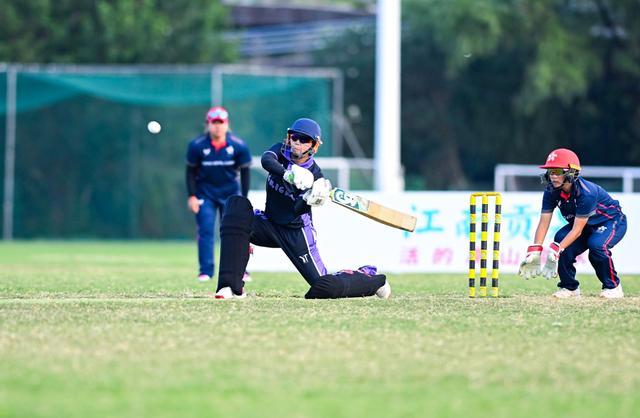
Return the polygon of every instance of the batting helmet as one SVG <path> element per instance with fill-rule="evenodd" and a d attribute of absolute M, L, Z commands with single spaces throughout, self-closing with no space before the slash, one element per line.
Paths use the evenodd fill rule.
<path fill-rule="evenodd" d="M 295 121 L 287 131 L 288 134 L 293 133 L 298 133 L 306 135 L 310 137 L 315 141 L 319 141 L 321 144 L 321 129 L 317 122 L 311 119 L 305 118 L 300 118 Z"/>
<path fill-rule="evenodd" d="M 287 159 L 298 161 L 306 155 L 312 156 L 317 152 L 319 147 L 322 143 L 321 136 L 321 129 L 317 122 L 311 119 L 305 118 L 299 118 L 287 130 L 287 136 L 284 140 L 282 150 L 283 153 Z M 290 139 L 292 134 L 299 134 L 311 138 L 312 142 L 312 146 L 306 151 L 300 155 L 295 155 L 292 153 Z"/>
<path fill-rule="evenodd" d="M 580 163 L 578 156 L 572 151 L 564 148 L 560 148 L 552 151 L 548 156 L 545 164 L 539 167 L 544 169 L 555 168 L 572 169 L 580 172 L 581 168 Z"/>

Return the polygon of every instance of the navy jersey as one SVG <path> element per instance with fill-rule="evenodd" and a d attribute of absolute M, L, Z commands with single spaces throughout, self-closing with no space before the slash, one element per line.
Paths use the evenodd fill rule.
<path fill-rule="evenodd" d="M 187 165 L 199 168 L 196 178 L 197 192 L 198 197 L 205 197 L 212 200 L 223 200 L 232 195 L 240 194 L 239 173 L 239 168 L 250 166 L 251 162 L 251 157 L 248 147 L 241 139 L 227 133 L 225 146 L 217 150 L 212 145 L 208 134 L 201 135 L 190 142 L 187 151 Z"/>
<path fill-rule="evenodd" d="M 301 228 L 311 223 L 311 208 L 302 199 L 302 195 L 306 192 L 298 189 L 284 180 L 282 176 L 274 175 L 269 173 L 266 183 L 266 194 L 265 215 L 273 222 L 279 225 L 294 228 Z M 292 163 L 284 157 L 281 151 L 282 143 L 276 143 L 264 153 L 273 153 L 285 170 L 291 167 Z M 311 171 L 315 179 L 324 177 L 320 168 L 311 157 L 300 166 Z"/>
<path fill-rule="evenodd" d="M 562 215 L 569 223 L 573 223 L 575 217 L 584 218 L 588 218 L 587 225 L 598 225 L 608 220 L 616 218 L 622 214 L 621 208 L 618 201 L 614 199 L 600 186 L 582 178 L 578 178 L 574 184 L 569 195 L 560 190 L 555 190 L 551 187 L 547 187 L 544 192 L 542 206 L 542 213 L 551 213 L 557 206 L 560 210 Z"/>

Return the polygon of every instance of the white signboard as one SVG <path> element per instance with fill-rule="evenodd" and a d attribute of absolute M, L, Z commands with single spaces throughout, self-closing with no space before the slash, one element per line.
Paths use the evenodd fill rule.
<path fill-rule="evenodd" d="M 362 192 L 358 194 L 387 206 L 414 214 L 418 220 L 415 233 L 410 233 L 388 227 L 329 202 L 322 207 L 313 210 L 313 218 L 317 233 L 318 247 L 323 260 L 330 272 L 346 268 L 356 268 L 365 264 L 375 265 L 383 272 L 450 272 L 463 273 L 468 270 L 469 244 L 469 192 L 407 192 L 397 195 L 390 195 L 371 192 Z M 500 272 L 515 273 L 526 251 L 527 246 L 531 244 L 540 213 L 542 193 L 527 193 L 507 192 L 502 194 L 502 210 Z M 612 251 L 616 269 L 619 273 L 640 274 L 640 259 L 634 251 L 640 247 L 640 194 L 621 194 L 612 193 L 612 197 L 619 200 L 623 211 L 628 216 L 628 229 L 625 237 Z M 294 271 L 293 267 L 281 250 L 257 247 L 248 267 L 249 271 Z M 556 209 L 551 227 L 544 244 L 552 242 L 554 233 L 566 223 Z M 488 257 L 489 270 L 491 265 L 493 225 L 493 204 L 489 208 Z M 577 266 L 578 272 L 593 272 L 585 253 L 578 258 Z M 251 192 L 250 196 L 255 208 L 264 208 L 265 193 Z M 481 206 L 478 198 L 477 215 L 477 249 L 480 248 L 480 232 Z"/>

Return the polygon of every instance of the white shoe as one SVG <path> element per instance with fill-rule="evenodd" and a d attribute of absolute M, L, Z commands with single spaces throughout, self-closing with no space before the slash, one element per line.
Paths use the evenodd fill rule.
<path fill-rule="evenodd" d="M 249 272 L 245 271 L 242 279 L 244 283 L 245 282 L 250 282 L 252 281 L 252 277 L 250 276 Z"/>
<path fill-rule="evenodd" d="M 601 299 L 602 298 L 611 299 L 621 298 L 625 297 L 621 286 L 620 283 L 618 286 L 612 289 L 603 289 L 600 294 Z"/>
<path fill-rule="evenodd" d="M 377 296 L 382 299 L 389 299 L 391 295 L 391 288 L 388 282 L 389 281 L 385 281 L 385 284 L 376 291 L 376 296 Z"/>
<path fill-rule="evenodd" d="M 246 294 L 243 288 L 242 294 L 238 295 L 234 294 L 231 289 L 230 287 L 225 287 L 221 289 L 215 294 L 215 299 L 241 299 L 246 298 Z"/>
<path fill-rule="evenodd" d="M 560 299 L 571 298 L 580 297 L 581 295 L 580 289 L 578 288 L 574 290 L 570 290 L 565 288 L 559 288 L 561 289 L 557 291 L 552 294 L 553 297 Z"/>
<path fill-rule="evenodd" d="M 197 279 L 198 279 L 199 282 L 206 282 L 211 280 L 212 279 L 211 276 L 209 276 L 205 274 L 200 274 Z"/>

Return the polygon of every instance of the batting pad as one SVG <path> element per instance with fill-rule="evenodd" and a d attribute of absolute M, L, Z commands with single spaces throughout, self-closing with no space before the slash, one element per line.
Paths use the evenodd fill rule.
<path fill-rule="evenodd" d="M 336 273 L 321 276 L 311 287 L 305 295 L 305 299 L 328 299 L 358 297 L 365 297 L 374 295 L 378 289 L 384 285 L 386 281 L 386 276 L 381 274 L 371 276 L 358 271 L 351 271 L 347 270 Z"/>
<path fill-rule="evenodd" d="M 231 288 L 235 294 L 241 294 L 243 285 L 242 278 L 249 259 L 249 243 L 253 219 L 253 208 L 249 200 L 241 196 L 232 196 L 227 201 L 222 219 L 220 231 L 221 240 L 220 263 L 218 286 L 217 290 L 227 286 Z"/>

